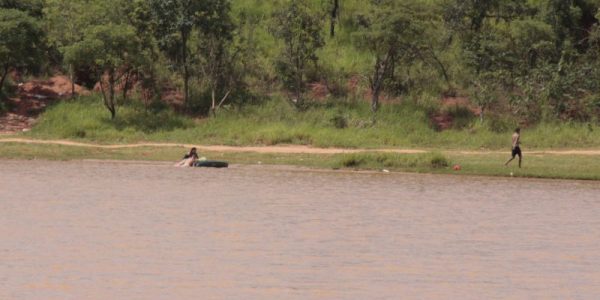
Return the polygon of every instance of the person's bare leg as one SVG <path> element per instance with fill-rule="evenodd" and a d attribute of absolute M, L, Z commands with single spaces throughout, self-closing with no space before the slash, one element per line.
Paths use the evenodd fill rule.
<path fill-rule="evenodd" d="M 515 157 L 510 158 L 504 165 L 507 166 L 511 161 L 515 159 Z"/>
<path fill-rule="evenodd" d="M 519 168 L 521 168 L 522 162 L 522 155 L 519 155 Z"/>

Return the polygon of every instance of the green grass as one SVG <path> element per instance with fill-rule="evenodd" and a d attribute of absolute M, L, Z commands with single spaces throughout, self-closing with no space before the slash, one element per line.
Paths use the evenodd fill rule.
<path fill-rule="evenodd" d="M 516 161 L 507 168 L 503 165 L 508 155 L 486 153 L 473 155 L 459 154 L 455 152 L 441 153 L 437 152 L 418 154 L 369 153 L 324 155 L 320 154 L 265 154 L 249 152 L 202 152 L 201 155 L 210 159 L 225 160 L 233 164 L 263 164 L 299 166 L 323 169 L 368 170 L 444 174 L 497 176 L 510 177 L 512 172 L 514 177 L 596 180 L 600 180 L 600 166 L 597 156 L 571 155 L 525 155 L 523 169 L 518 169 Z M 4 143 L 0 148 L 0 159 L 43 160 L 68 160 L 91 159 L 122 160 L 167 161 L 174 163 L 180 159 L 187 149 L 180 147 L 151 147 L 112 149 L 51 145 L 42 145 L 11 143 Z M 453 166 L 458 164 L 462 167 L 461 171 L 454 171 Z"/>
<path fill-rule="evenodd" d="M 101 143 L 126 143 L 143 141 L 235 145 L 261 145 L 298 144 L 322 147 L 369 148 L 423 148 L 436 150 L 461 149 L 505 149 L 510 146 L 510 130 L 502 132 L 491 131 L 488 123 L 481 124 L 477 119 L 470 120 L 465 128 L 438 132 L 431 125 L 427 114 L 430 109 L 409 101 L 399 104 L 385 104 L 375 116 L 366 102 L 331 102 L 315 104 L 304 111 L 298 111 L 285 101 L 277 98 L 267 101 L 260 105 L 247 105 L 240 109 L 222 110 L 216 118 L 194 119 L 166 110 L 157 113 L 145 111 L 144 107 L 134 101 L 120 107 L 115 121 L 110 119 L 98 96 L 91 96 L 72 101 L 62 102 L 48 109 L 31 132 L 24 135 L 32 138 L 85 140 Z M 524 150 L 555 148 L 581 148 L 600 147 L 600 126 L 578 123 L 539 124 L 523 130 L 522 138 Z"/>
<path fill-rule="evenodd" d="M 449 167 L 450 163 L 446 157 L 439 153 L 415 154 L 378 153 L 357 153 L 359 154 L 337 155 L 333 165 L 334 169 L 348 168 L 352 169 L 387 170 L 408 170 L 412 171 L 427 170 L 437 170 Z"/>
<path fill-rule="evenodd" d="M 560 179 L 571 179 L 600 180 L 600 164 L 598 164 L 598 156 L 570 155 L 525 155 L 523 162 L 523 168 L 519 169 L 518 163 L 515 159 L 507 168 L 502 164 L 509 158 L 508 153 L 505 155 L 494 154 L 476 155 L 450 155 L 449 159 L 462 166 L 461 174 L 493 176 L 510 176 L 511 171 L 515 177 L 549 178 Z"/>

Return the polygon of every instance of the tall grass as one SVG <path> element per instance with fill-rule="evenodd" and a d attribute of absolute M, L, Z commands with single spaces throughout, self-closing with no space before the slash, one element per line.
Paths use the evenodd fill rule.
<path fill-rule="evenodd" d="M 79 99 L 61 102 L 53 106 L 43 115 L 38 123 L 34 128 L 32 135 L 40 137 L 46 137 L 72 139 L 85 139 L 104 142 L 126 142 L 144 140 L 149 136 L 172 131 L 179 128 L 191 128 L 195 123 L 187 118 L 176 115 L 173 111 L 165 110 L 157 113 L 149 112 L 138 102 L 131 102 L 118 108 L 116 119 L 111 120 L 110 115 L 103 105 L 99 96 L 95 95 L 77 98 Z"/>
<path fill-rule="evenodd" d="M 428 109 L 412 102 L 385 105 L 374 115 L 366 102 L 320 103 L 309 106 L 305 111 L 298 111 L 285 100 L 275 98 L 258 105 L 250 105 L 240 108 L 221 111 L 216 118 L 194 119 L 176 114 L 168 109 L 158 112 L 148 112 L 139 104 L 132 102 L 120 107 L 116 120 L 112 120 L 97 95 L 59 103 L 48 110 L 29 134 L 34 137 L 43 138 L 79 139 L 110 143 L 145 141 L 157 141 L 206 144 L 249 145 L 301 144 L 322 147 L 369 148 L 391 148 L 395 147 L 441 149 L 501 149 L 510 147 L 511 129 L 501 132 L 491 131 L 487 123 L 481 123 L 475 118 L 461 130 L 455 129 L 438 132 L 432 126 L 428 116 Z M 545 123 L 534 127 L 524 129 L 522 135 L 523 149 L 546 148 L 575 148 L 600 146 L 600 126 L 577 123 L 556 124 Z M 340 119 L 344 120 L 345 126 L 339 126 Z"/>
<path fill-rule="evenodd" d="M 442 169 L 447 168 L 450 164 L 449 160 L 446 157 L 439 153 L 415 154 L 380 153 L 358 153 L 352 154 L 343 155 L 336 160 L 333 165 L 333 168 L 369 169 L 371 170 L 375 169 L 410 170 L 417 171 L 421 170 Z"/>

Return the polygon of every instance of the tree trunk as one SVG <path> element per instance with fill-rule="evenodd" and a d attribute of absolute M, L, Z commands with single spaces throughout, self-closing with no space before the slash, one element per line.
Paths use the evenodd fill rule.
<path fill-rule="evenodd" d="M 131 75 L 131 72 L 129 71 L 127 71 L 125 77 L 125 81 L 122 94 L 122 97 L 124 101 L 127 100 L 127 97 L 130 86 L 129 84 Z"/>
<path fill-rule="evenodd" d="M 371 108 L 373 112 L 377 111 L 379 107 L 379 99 L 382 83 L 384 79 L 385 73 L 385 62 L 379 57 L 377 56 L 373 76 L 370 83 L 372 98 Z"/>
<path fill-rule="evenodd" d="M 74 68 L 72 64 L 69 67 L 70 74 L 71 88 L 71 99 L 72 99 L 76 96 L 75 91 L 74 73 Z"/>
<path fill-rule="evenodd" d="M 212 99 L 211 112 L 213 117 L 216 117 L 216 105 L 215 94 L 215 90 L 214 85 L 211 89 L 211 95 Z"/>
<path fill-rule="evenodd" d="M 181 29 L 182 39 L 182 55 L 184 74 L 183 73 L 184 85 L 184 107 L 186 111 L 188 106 L 189 88 L 189 71 L 187 61 L 187 55 L 188 57 L 187 48 L 188 34 L 185 29 Z"/>
<path fill-rule="evenodd" d="M 8 71 L 9 69 L 8 65 L 5 65 L 4 68 L 2 75 L 0 79 L 0 91 L 4 90 L 3 89 L 4 84 L 5 80 L 6 79 L 8 75 Z"/>
<path fill-rule="evenodd" d="M 330 36 L 333 37 L 335 36 L 335 28 L 339 12 L 339 0 L 333 0 L 333 7 L 331 12 L 330 29 Z"/>
<path fill-rule="evenodd" d="M 110 103 L 109 96 L 106 95 L 106 91 L 103 83 L 103 79 L 101 76 L 100 83 L 100 87 L 104 102 L 104 106 L 108 109 L 111 114 L 111 119 L 114 119 L 116 114 L 113 107 L 111 107 Z"/>
<path fill-rule="evenodd" d="M 116 117 L 116 109 L 114 107 L 114 106 L 110 109 L 109 110 L 111 114 L 111 120 L 114 120 Z"/>
<path fill-rule="evenodd" d="M 439 58 L 437 56 L 431 48 L 431 53 L 434 60 L 438 65 L 447 84 L 451 87 L 450 79 L 446 68 Z"/>
<path fill-rule="evenodd" d="M 111 114 L 111 120 L 114 120 L 116 116 L 115 97 L 115 91 L 114 87 L 115 83 L 114 76 L 114 72 L 110 72 L 109 75 L 109 92 L 108 103 L 107 107 Z"/>
<path fill-rule="evenodd" d="M 380 90 L 377 86 L 372 92 L 372 101 L 371 108 L 373 112 L 377 112 L 377 111 L 379 107 L 379 102 Z"/>
<path fill-rule="evenodd" d="M 483 106 L 481 106 L 480 109 L 481 110 L 480 115 L 480 122 L 483 123 L 484 121 L 484 111 L 485 107 Z"/>
<path fill-rule="evenodd" d="M 301 107 L 303 103 L 302 94 L 302 87 L 303 69 L 302 62 L 301 64 L 300 58 L 296 58 L 296 70 L 297 68 L 296 77 L 296 105 L 297 107 Z"/>

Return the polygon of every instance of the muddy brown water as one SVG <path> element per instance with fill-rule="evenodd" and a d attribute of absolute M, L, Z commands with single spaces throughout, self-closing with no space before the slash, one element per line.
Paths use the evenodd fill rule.
<path fill-rule="evenodd" d="M 174 168 L 168 165 L 98 162 L 0 161 L 0 299 L 463 299 L 597 299 L 600 295 L 600 184 L 595 182 L 551 181 L 422 175 L 308 171 L 283 168 L 235 166 L 226 170 Z"/>

